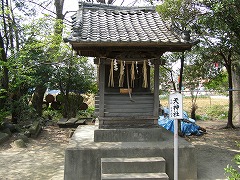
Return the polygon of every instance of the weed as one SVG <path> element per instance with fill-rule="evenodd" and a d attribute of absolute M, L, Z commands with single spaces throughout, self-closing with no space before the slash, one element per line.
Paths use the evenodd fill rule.
<path fill-rule="evenodd" d="M 50 108 L 49 108 L 45 110 L 44 110 L 42 114 L 42 117 L 45 119 L 54 120 L 52 121 L 57 122 L 62 116 L 61 112 L 56 110 L 54 110 Z"/>
<path fill-rule="evenodd" d="M 213 106 L 212 106 L 208 108 L 207 109 L 206 113 L 209 117 L 210 118 L 212 119 L 223 120 L 227 119 L 228 113 L 228 106 L 224 105 L 226 106 L 220 105 L 215 105 Z"/>
<path fill-rule="evenodd" d="M 229 174 L 230 175 L 226 177 L 230 180 L 238 180 L 240 179 L 240 175 L 239 171 L 233 168 L 232 166 L 228 164 L 226 168 L 224 168 L 225 172 L 225 174 Z M 237 165 L 240 165 L 240 154 L 236 154 L 238 155 L 235 155 L 233 160 L 234 160 Z M 240 143 L 237 143 L 238 146 L 240 146 Z"/>

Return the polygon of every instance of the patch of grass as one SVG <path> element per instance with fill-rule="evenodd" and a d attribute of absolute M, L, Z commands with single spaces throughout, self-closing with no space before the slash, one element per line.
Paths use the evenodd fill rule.
<path fill-rule="evenodd" d="M 206 113 L 207 113 L 210 118 L 211 116 L 211 119 L 223 120 L 227 119 L 228 115 L 228 106 L 224 105 L 215 105 L 213 106 L 212 106 L 208 108 Z"/>
<path fill-rule="evenodd" d="M 89 106 L 87 110 L 82 110 L 78 111 L 77 117 L 81 118 L 88 117 L 93 117 L 94 115 L 95 107 L 93 106 Z"/>
<path fill-rule="evenodd" d="M 204 96 L 206 97 L 199 97 L 196 102 L 198 109 L 197 107 L 196 114 L 197 120 L 223 120 L 227 119 L 228 105 L 228 99 L 218 98 L 212 98 L 208 96 Z M 183 108 L 188 114 L 189 115 L 191 111 L 191 98 L 189 97 L 183 97 Z M 168 107 L 168 98 L 161 98 L 160 101 L 161 105 L 164 107 Z"/>
<path fill-rule="evenodd" d="M 55 121 L 53 122 L 57 122 L 61 117 L 62 119 L 62 115 L 60 111 L 51 109 L 52 108 L 47 108 L 49 109 L 44 110 L 42 114 L 42 117 L 45 119 L 49 119 Z"/>

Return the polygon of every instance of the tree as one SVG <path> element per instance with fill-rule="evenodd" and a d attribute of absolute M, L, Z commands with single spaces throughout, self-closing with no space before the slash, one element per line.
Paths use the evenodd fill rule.
<path fill-rule="evenodd" d="M 55 0 L 54 2 L 56 13 L 56 19 L 51 21 L 55 22 L 54 23 L 53 32 L 54 30 L 54 38 L 52 38 L 52 42 L 53 46 L 47 50 L 51 53 L 52 60 L 50 60 L 50 58 L 47 60 L 54 61 L 58 61 L 58 52 L 60 44 L 62 39 L 63 27 L 63 22 L 64 18 L 63 11 L 64 0 Z M 33 105 L 37 111 L 38 115 L 41 116 L 42 114 L 42 108 L 44 93 L 45 93 L 47 88 L 47 84 L 50 79 L 51 75 L 49 73 L 49 76 L 45 76 L 36 86 L 33 98 Z M 42 68 L 40 69 L 44 69 L 45 64 L 41 64 Z"/>
<path fill-rule="evenodd" d="M 228 75 L 229 105 L 228 116 L 228 120 L 226 128 L 234 128 L 233 121 L 233 90 L 232 92 L 233 86 L 233 71 L 234 67 L 237 67 L 239 63 L 237 63 L 236 57 L 240 55 L 235 54 L 239 52 L 239 48 L 236 48 L 239 44 L 238 34 L 235 33 L 235 29 L 231 26 L 234 24 L 235 25 L 239 24 L 238 20 L 231 19 L 234 21 L 231 23 L 227 22 L 227 19 L 233 15 L 232 13 L 237 13 L 231 10 L 228 12 L 225 11 L 227 7 L 224 6 L 230 5 L 236 8 L 238 3 L 234 1 L 230 4 L 226 1 L 205 1 L 203 5 L 206 5 L 207 10 L 204 18 L 201 18 L 199 22 L 205 27 L 205 29 L 200 32 L 205 35 L 206 39 L 205 37 L 206 46 L 211 49 L 211 55 L 215 61 L 218 56 L 218 62 L 224 65 L 227 71 Z M 223 12 L 227 13 L 227 15 L 221 13 Z M 208 32 L 206 35 L 206 28 Z"/>
<path fill-rule="evenodd" d="M 203 57 L 201 53 L 204 49 L 197 46 L 195 47 L 194 47 L 192 51 L 187 53 L 186 56 L 186 61 L 184 65 L 185 69 L 183 76 L 184 78 L 184 89 L 186 89 L 190 91 L 192 104 L 191 107 L 191 117 L 192 119 L 196 119 L 196 111 L 198 107 L 197 104 L 197 99 L 199 94 L 200 88 L 204 85 L 206 80 L 211 79 L 215 76 L 216 72 L 216 70 L 213 65 L 212 67 L 212 62 L 210 61 L 206 61 Z"/>
<path fill-rule="evenodd" d="M 20 27 L 18 26 L 17 21 L 19 20 L 13 10 L 12 2 L 9 0 L 1 0 L 1 12 L 0 17 L 1 15 L 0 25 L 1 23 L 0 30 L 0 49 L 1 53 L 0 62 L 0 69 L 2 73 L 1 80 L 0 89 L 1 87 L 1 97 L 6 97 L 4 98 L 0 98 L 0 105 L 1 109 L 7 108 L 6 107 L 7 97 L 11 97 L 13 102 L 14 101 L 18 99 L 19 99 L 19 91 L 24 90 L 21 88 L 19 88 L 17 93 L 16 91 L 11 94 L 9 94 L 9 84 L 10 80 L 9 69 L 11 68 L 11 64 L 10 59 L 14 59 L 15 54 L 19 51 L 20 45 L 20 35 L 19 37 L 20 30 L 19 32 Z M 16 121 L 13 117 L 13 122 L 17 122 Z M 14 115 L 14 111 L 12 111 L 13 113 Z"/>
<path fill-rule="evenodd" d="M 86 57 L 80 57 L 74 56 L 70 53 L 69 48 L 65 47 L 65 51 L 63 50 L 65 45 L 62 45 L 62 59 L 61 63 L 54 64 L 53 79 L 52 77 L 50 87 L 55 88 L 60 90 L 61 101 L 63 105 L 62 109 L 62 113 L 65 118 L 75 117 L 78 110 L 82 102 L 81 103 L 80 95 L 84 93 L 91 93 L 96 92 L 96 85 L 93 65 L 88 62 Z"/>
<path fill-rule="evenodd" d="M 4 1 L 5 0 L 1 0 L 1 6 L 0 4 L 1 10 L 1 15 L 0 13 L 1 18 L 1 22 L 2 26 L 0 30 L 0 46 L 1 56 L 0 58 L 1 62 L 0 67 L 2 72 L 1 85 L 0 83 L 1 93 L 9 91 L 8 90 L 9 85 L 8 87 L 9 80 L 7 64 L 8 58 L 8 51 L 10 42 L 13 42 L 13 37 L 14 36 L 10 36 L 10 33 L 12 34 L 13 32 L 9 32 L 13 29 L 12 28 L 10 29 L 11 25 L 10 28 L 8 25 L 12 24 L 11 18 L 11 14 L 7 10 L 12 8 L 9 5 L 8 0 Z M 0 101 L 1 102 L 0 105 L 1 109 L 2 109 L 6 101 L 6 98 L 1 98 Z"/>
<path fill-rule="evenodd" d="M 209 90 L 215 90 L 221 93 L 222 94 L 226 95 L 227 94 L 226 91 L 226 87 L 228 87 L 228 75 L 226 71 L 221 68 L 217 68 L 217 70 L 219 73 L 215 75 L 215 76 L 210 79 L 209 80 L 208 82 L 204 83 L 204 86 Z"/>
<path fill-rule="evenodd" d="M 165 0 L 163 4 L 159 5 L 156 6 L 156 9 L 161 16 L 166 20 L 170 20 L 171 22 L 171 28 L 177 33 L 186 41 L 190 41 L 190 34 L 192 27 L 196 22 L 196 18 L 199 13 L 200 15 L 200 10 L 196 9 L 193 1 L 177 0 Z M 178 89 L 180 93 L 182 88 L 183 70 L 184 61 L 185 57 L 184 52 L 182 52 L 180 56 L 181 65 L 179 77 L 179 87 Z"/>
<path fill-rule="evenodd" d="M 226 68 L 228 73 L 229 83 L 229 89 L 232 89 L 232 72 L 235 63 L 233 58 L 234 52 L 239 52 L 239 50 L 234 47 L 238 47 L 239 41 L 237 40 L 239 37 L 239 31 L 236 31 L 236 27 L 240 27 L 239 24 L 239 19 L 235 19 L 235 15 L 239 10 L 239 1 L 212 1 L 208 0 L 202 1 L 184 1 L 180 0 L 176 1 L 170 0 L 166 0 L 163 5 L 158 8 L 159 12 L 166 17 L 171 18 L 174 27 L 180 27 L 182 28 L 187 27 L 193 31 L 202 41 L 201 45 L 207 49 L 212 49 L 207 51 L 215 61 L 218 56 L 218 62 L 220 61 Z M 234 127 L 232 122 L 233 100 L 232 95 L 232 91 L 229 91 L 229 113 L 227 127 Z M 175 28 L 176 32 L 179 28 Z"/>
<path fill-rule="evenodd" d="M 236 91 L 232 91 L 233 97 L 233 102 L 234 112 L 233 116 L 236 119 L 240 120 L 240 101 L 239 103 L 240 91 L 237 90 L 240 89 L 240 74 L 238 70 L 239 70 L 240 66 L 239 60 L 240 50 L 239 46 L 240 42 L 240 22 L 239 17 L 240 19 L 239 12 L 240 2 L 236 0 L 230 1 L 225 0 L 221 1 L 207 1 L 205 2 L 206 6 L 214 12 L 216 19 L 219 23 L 223 24 L 227 27 L 230 34 L 231 35 L 228 40 L 228 43 L 231 48 L 233 52 L 233 56 L 234 60 L 232 63 L 232 77 L 233 86 Z"/>

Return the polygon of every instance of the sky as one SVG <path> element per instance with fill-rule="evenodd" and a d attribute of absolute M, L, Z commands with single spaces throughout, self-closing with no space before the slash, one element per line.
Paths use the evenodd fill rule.
<path fill-rule="evenodd" d="M 66 8 L 73 8 L 77 9 L 79 0 L 65 0 L 64 5 L 65 3 Z M 125 6 L 129 5 L 133 2 L 135 1 L 133 0 L 124 0 L 123 5 Z M 121 5 L 121 4 L 123 0 L 116 0 L 114 3 L 114 5 Z M 139 2 L 138 5 L 144 4 L 144 1 L 143 0 L 139 0 L 140 4 Z M 85 0 L 81 0 L 83 1 Z"/>
<path fill-rule="evenodd" d="M 79 0 L 65 0 L 64 5 L 64 9 L 69 11 L 70 10 L 77 10 L 78 8 L 78 4 Z M 114 3 L 114 5 L 121 5 L 122 1 L 123 2 L 123 6 L 129 6 L 135 1 L 133 0 L 124 0 L 124 3 L 123 0 L 116 0 Z M 145 1 L 144 0 L 138 0 L 139 2 L 134 5 L 139 6 L 143 6 L 147 4 L 143 2 Z M 85 0 L 81 0 L 79 1 L 83 1 Z"/>

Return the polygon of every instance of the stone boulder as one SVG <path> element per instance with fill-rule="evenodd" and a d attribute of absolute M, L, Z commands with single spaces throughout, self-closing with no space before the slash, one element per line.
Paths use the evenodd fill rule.
<path fill-rule="evenodd" d="M 13 146 L 17 148 L 26 148 L 27 146 L 25 142 L 21 139 L 18 139 L 13 142 Z"/>

